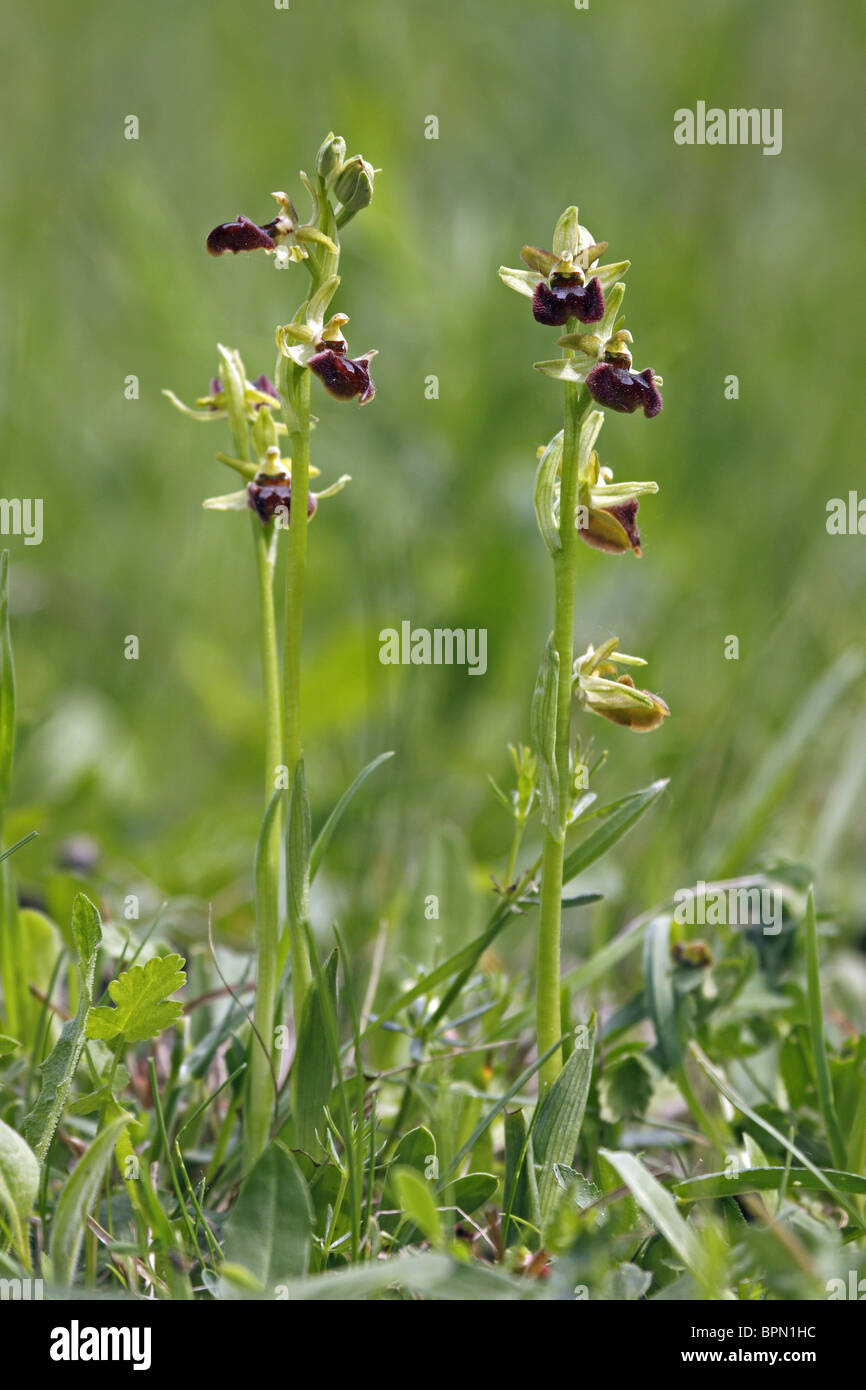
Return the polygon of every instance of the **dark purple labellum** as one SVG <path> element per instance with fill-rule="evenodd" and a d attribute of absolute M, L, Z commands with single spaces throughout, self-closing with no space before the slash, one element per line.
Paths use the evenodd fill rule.
<path fill-rule="evenodd" d="M 532 310 L 536 321 L 547 326 L 563 326 L 573 317 L 584 323 L 596 323 L 604 317 L 604 297 L 600 282 L 594 277 L 585 285 L 562 283 L 553 286 L 543 279 L 537 286 L 533 295 Z"/>
<path fill-rule="evenodd" d="M 211 378 L 208 395 L 214 397 L 220 394 L 223 388 L 220 378 Z M 220 408 L 215 404 L 211 404 L 208 408 L 212 411 L 216 411 Z"/>
<path fill-rule="evenodd" d="M 376 390 L 369 373 L 369 360 L 364 357 L 354 360 L 342 355 L 331 348 L 326 348 L 310 358 L 308 366 L 320 379 L 328 392 L 336 398 L 346 400 L 358 395 L 361 405 L 373 399 Z"/>
<path fill-rule="evenodd" d="M 636 518 L 639 506 L 638 500 L 634 498 L 621 504 L 613 505 L 605 509 L 618 521 L 625 531 L 632 549 L 636 555 L 641 556 L 641 540 Z"/>
<path fill-rule="evenodd" d="M 266 474 L 259 474 L 247 487 L 248 505 L 266 525 L 278 512 L 284 520 L 289 520 L 291 503 L 291 481 L 287 478 L 270 477 Z M 317 504 L 315 496 L 309 492 L 307 510 L 308 519 L 314 514 Z"/>
<path fill-rule="evenodd" d="M 252 251 L 258 249 L 274 250 L 276 244 L 265 228 L 260 227 L 241 214 L 236 220 L 221 224 L 212 230 L 207 238 L 207 251 L 214 256 L 219 256 L 230 250 L 234 254 L 243 251 Z"/>
<path fill-rule="evenodd" d="M 642 407 L 646 418 L 652 418 L 661 412 L 663 404 L 662 398 L 655 383 L 653 372 L 648 368 L 639 373 L 602 361 L 590 371 L 586 379 L 586 385 L 593 399 L 603 406 L 621 413 L 631 413 Z"/>
<path fill-rule="evenodd" d="M 637 499 L 630 499 L 623 503 L 604 508 L 587 507 L 586 518 L 580 523 L 579 534 L 584 543 L 607 554 L 620 554 L 630 550 L 640 557 L 641 551 L 641 541 L 636 519 L 639 504 Z"/>

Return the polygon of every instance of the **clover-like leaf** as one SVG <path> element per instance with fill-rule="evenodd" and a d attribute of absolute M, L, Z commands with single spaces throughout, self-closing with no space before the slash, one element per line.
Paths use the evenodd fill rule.
<path fill-rule="evenodd" d="M 185 984 L 184 959 L 177 954 L 163 957 L 154 957 L 143 966 L 134 966 L 109 984 L 109 993 L 116 1007 L 102 1005 L 92 1009 L 88 1020 L 87 1037 L 110 1041 L 123 1037 L 128 1044 L 152 1038 L 176 1022 L 182 1013 L 182 1004 L 167 998 Z"/>

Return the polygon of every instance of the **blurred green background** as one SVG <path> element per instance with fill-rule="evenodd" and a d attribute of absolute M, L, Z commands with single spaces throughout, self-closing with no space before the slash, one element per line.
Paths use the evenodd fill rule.
<path fill-rule="evenodd" d="M 326 483 L 350 471 L 352 486 L 322 509 L 311 532 L 304 690 L 308 776 L 317 823 L 364 762 L 387 747 L 397 755 L 360 794 L 318 888 L 319 925 L 339 914 L 360 951 L 382 918 L 402 927 L 401 949 L 417 962 L 474 928 L 506 853 L 510 828 L 486 781 L 508 779 L 505 743 L 528 736 L 528 701 L 550 620 L 552 577 L 531 507 L 536 448 L 560 427 L 561 391 L 530 368 L 553 341 L 495 275 L 526 241 L 547 246 L 557 214 L 570 201 L 613 259 L 631 258 L 626 308 L 637 364 L 665 376 L 662 417 L 607 417 L 601 454 L 621 478 L 656 477 L 661 493 L 641 506 L 644 559 L 583 556 L 578 643 L 619 634 L 624 648 L 649 658 L 648 684 L 666 697 L 673 717 L 647 740 L 585 718 L 611 756 L 597 787 L 605 800 L 663 775 L 672 778 L 668 796 L 597 877 L 612 898 L 569 930 L 571 954 L 678 887 L 719 868 L 764 757 L 815 680 L 863 634 L 864 538 L 826 534 L 826 500 L 862 486 L 863 344 L 857 326 L 866 220 L 858 110 L 866 22 L 855 6 L 799 0 L 671 0 L 573 8 L 569 0 L 427 5 L 229 2 L 133 5 L 34 3 L 5 10 L 4 32 L 2 495 L 45 497 L 45 540 L 38 549 L 9 538 L 20 710 L 15 829 L 41 831 L 17 866 L 34 893 L 72 833 L 98 842 L 105 891 L 142 893 L 145 908 L 169 898 L 178 935 L 201 936 L 210 899 L 225 940 L 248 933 L 251 848 L 260 817 L 262 755 L 254 566 L 248 523 L 234 514 L 203 513 L 200 500 L 234 485 L 212 455 L 227 438 L 179 417 L 159 393 L 165 385 L 192 401 L 216 370 L 215 342 L 239 347 L 251 376 L 274 368 L 273 333 L 306 293 L 300 268 L 277 274 L 266 257 L 208 258 L 203 239 L 213 224 L 242 212 L 260 221 L 272 216 L 271 189 L 286 188 L 305 206 L 297 177 L 330 127 L 382 169 L 372 209 L 346 229 L 339 308 L 351 314 L 350 350 L 377 347 L 375 403 L 361 411 L 318 395 L 315 458 Z M 861 926 L 863 682 L 827 704 L 771 818 L 737 868 L 776 853 L 822 861 L 821 897 L 846 908 L 852 937 Z M 417 626 L 486 627 L 489 671 L 380 666 L 378 631 L 409 619 Z M 697 104 L 784 108 L 784 150 L 675 146 L 673 111 Z M 423 920 L 424 897 L 443 894 L 439 922 Z M 140 637 L 140 660 L 124 660 L 125 635 Z M 725 376 L 739 376 L 739 401 L 724 399 Z M 129 373 L 140 377 L 140 400 L 123 398 Z M 724 660 L 726 636 L 739 637 L 739 661 Z M 123 138 L 128 114 L 140 118 L 140 139 Z M 427 375 L 439 377 L 439 400 L 424 399 Z M 439 117 L 439 140 L 424 139 L 429 114 Z"/>

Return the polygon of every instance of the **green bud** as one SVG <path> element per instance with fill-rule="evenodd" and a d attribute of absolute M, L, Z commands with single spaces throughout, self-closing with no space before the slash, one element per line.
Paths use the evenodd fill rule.
<path fill-rule="evenodd" d="M 368 206 L 372 202 L 375 171 L 372 165 L 361 156 L 357 155 L 343 163 L 334 181 L 333 188 L 334 193 L 341 205 L 344 213 L 355 213 Z"/>
<path fill-rule="evenodd" d="M 346 152 L 346 143 L 343 137 L 335 136 L 332 131 L 326 138 L 319 149 L 316 160 L 316 172 L 329 186 L 340 170 L 345 160 Z"/>

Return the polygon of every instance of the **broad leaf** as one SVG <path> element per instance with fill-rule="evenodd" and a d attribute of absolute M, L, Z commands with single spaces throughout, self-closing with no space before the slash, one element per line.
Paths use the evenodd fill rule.
<path fill-rule="evenodd" d="M 246 1270 L 266 1297 L 274 1298 L 276 1286 L 290 1278 L 304 1276 L 308 1269 L 313 1216 L 308 1190 L 296 1160 L 278 1144 L 272 1144 L 257 1161 L 243 1185 L 225 1225 L 224 1257 L 230 1263 Z"/>
<path fill-rule="evenodd" d="M 581 1031 L 580 1045 L 576 1045 L 561 1072 L 539 1107 L 532 1134 L 538 1177 L 538 1192 L 541 1220 L 543 1226 L 552 1214 L 557 1187 L 554 1165 L 571 1165 L 578 1142 L 591 1081 L 596 1029 L 596 1021 L 593 1013 L 587 1028 Z"/>
<path fill-rule="evenodd" d="M 38 1190 L 40 1169 L 38 1159 L 26 1142 L 16 1131 L 0 1120 L 0 1205 L 7 1214 L 14 1242 L 24 1263 L 29 1267 L 29 1256 L 26 1229 L 26 1223 L 35 1201 Z"/>
<path fill-rule="evenodd" d="M 400 1166 L 391 1169 L 390 1179 L 395 1189 L 400 1209 L 434 1247 L 443 1245 L 442 1223 L 436 1205 L 430 1183 L 418 1173 L 414 1167 Z"/>
<path fill-rule="evenodd" d="M 142 1041 L 156 1036 L 179 1019 L 182 1013 L 182 1004 L 167 997 L 185 985 L 184 961 L 181 956 L 173 954 L 163 957 L 154 957 L 142 966 L 134 966 L 109 983 L 109 993 L 116 1007 L 104 1005 L 92 1009 L 87 1026 L 87 1037 L 108 1041 L 124 1038 L 127 1043 Z"/>

